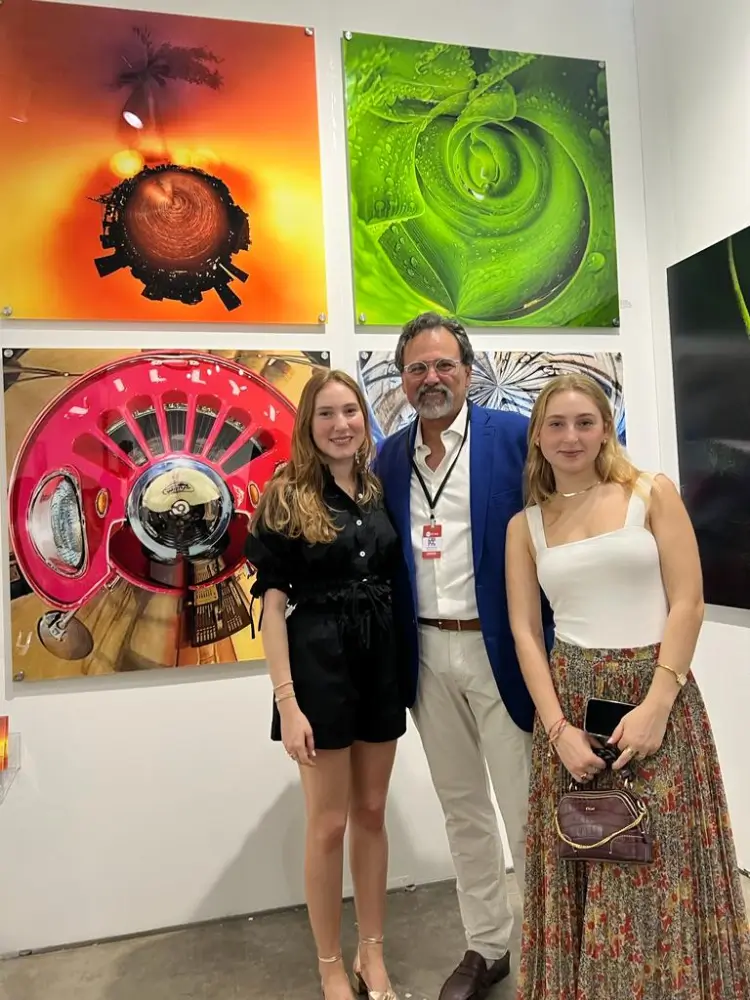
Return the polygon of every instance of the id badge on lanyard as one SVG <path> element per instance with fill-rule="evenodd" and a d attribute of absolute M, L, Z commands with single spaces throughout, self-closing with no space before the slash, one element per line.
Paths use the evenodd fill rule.
<path fill-rule="evenodd" d="M 436 522 L 434 512 L 437 502 L 445 487 L 457 463 L 468 435 L 469 423 L 469 413 L 467 412 L 466 426 L 462 440 L 454 458 L 434 497 L 430 493 L 422 475 L 416 463 L 412 457 L 412 467 L 427 500 L 430 512 L 430 522 L 424 525 L 422 531 L 422 549 L 421 554 L 423 559 L 442 559 L 443 537 L 443 531 L 442 524 Z"/>
<path fill-rule="evenodd" d="M 423 526 L 422 537 L 422 559 L 440 559 L 442 556 L 442 525 L 431 521 L 429 524 Z"/>

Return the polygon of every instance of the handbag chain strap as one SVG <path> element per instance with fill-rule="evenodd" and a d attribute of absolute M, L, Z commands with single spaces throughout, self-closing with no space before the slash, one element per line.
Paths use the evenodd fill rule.
<path fill-rule="evenodd" d="M 557 814 L 555 816 L 555 821 L 558 834 L 561 840 L 569 846 L 579 850 L 590 850 L 598 848 L 605 845 L 615 838 L 624 834 L 637 827 L 648 815 L 646 808 L 642 803 L 638 803 L 640 808 L 640 813 L 630 824 L 615 832 L 595 843 L 587 844 L 580 844 L 568 838 L 562 831 Z"/>

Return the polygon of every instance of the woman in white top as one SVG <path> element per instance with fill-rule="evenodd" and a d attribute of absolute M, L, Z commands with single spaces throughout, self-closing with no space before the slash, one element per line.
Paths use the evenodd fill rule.
<path fill-rule="evenodd" d="M 677 490 L 666 477 L 640 475 L 618 444 L 608 400 L 595 381 L 568 374 L 552 380 L 539 395 L 531 417 L 526 475 L 527 507 L 508 526 L 506 574 L 511 623 L 523 674 L 537 709 L 530 792 L 523 936 L 518 1000 L 737 1000 L 750 997 L 750 939 L 721 775 L 706 709 L 690 669 L 703 615 L 701 568 L 693 529 Z M 639 866 L 559 860 L 554 811 L 572 780 L 610 788 L 627 764 L 648 807 L 654 843 L 654 864 Z M 586 702 L 591 697 L 632 704 L 608 741 L 619 755 L 610 768 L 595 750 L 602 747 L 583 731 Z M 549 658 L 544 647 L 539 592 L 544 592 L 554 612 L 556 640 Z"/>

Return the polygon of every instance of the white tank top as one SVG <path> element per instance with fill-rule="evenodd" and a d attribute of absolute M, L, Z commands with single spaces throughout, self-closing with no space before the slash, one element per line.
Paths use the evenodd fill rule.
<path fill-rule="evenodd" d="M 645 500 L 634 491 L 629 501 L 625 521 L 622 528 L 585 539 L 548 547 L 540 508 L 536 505 L 525 509 L 536 556 L 538 580 L 553 610 L 556 636 L 563 641 L 587 648 L 630 648 L 654 644 L 662 640 L 668 612 L 668 604 L 661 574 L 659 554 L 655 538 L 645 526 L 647 509 Z M 640 490 L 648 496 L 651 482 L 643 475 L 639 481 Z"/>

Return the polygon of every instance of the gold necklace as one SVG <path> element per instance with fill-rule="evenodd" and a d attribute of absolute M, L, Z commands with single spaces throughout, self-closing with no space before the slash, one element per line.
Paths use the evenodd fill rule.
<path fill-rule="evenodd" d="M 556 491 L 557 495 L 564 498 L 571 498 L 586 493 L 599 485 L 601 485 L 601 481 L 598 481 L 582 490 L 577 491 L 569 493 L 563 493 Z"/>

